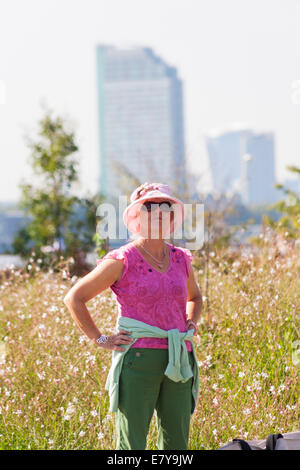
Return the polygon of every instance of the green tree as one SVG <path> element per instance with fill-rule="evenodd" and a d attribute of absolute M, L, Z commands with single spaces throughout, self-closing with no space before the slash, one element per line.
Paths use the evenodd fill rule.
<path fill-rule="evenodd" d="M 97 241 L 98 250 L 102 242 L 95 236 L 96 220 L 96 208 L 103 198 L 99 195 L 81 199 L 71 193 L 74 183 L 78 182 L 77 166 L 78 162 L 76 156 L 78 150 L 73 131 L 67 130 L 67 123 L 61 117 L 52 117 L 51 111 L 47 110 L 43 118 L 39 121 L 38 136 L 36 140 L 28 139 L 28 145 L 31 151 L 29 163 L 31 164 L 36 184 L 21 183 L 22 196 L 19 207 L 24 210 L 26 223 L 16 236 L 13 243 L 13 250 L 25 258 L 29 257 L 33 251 L 44 260 L 54 258 L 59 259 L 61 255 L 76 258 L 94 247 Z"/>

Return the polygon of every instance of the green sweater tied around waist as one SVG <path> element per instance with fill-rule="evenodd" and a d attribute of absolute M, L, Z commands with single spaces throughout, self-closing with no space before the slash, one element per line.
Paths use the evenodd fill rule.
<path fill-rule="evenodd" d="M 121 346 L 125 348 L 125 351 L 112 350 L 112 363 L 106 380 L 105 389 L 108 391 L 110 400 L 109 411 L 116 412 L 118 408 L 119 392 L 119 378 L 122 368 L 124 356 L 137 339 L 143 337 L 147 337 L 168 338 L 168 345 L 169 361 L 166 369 L 164 373 L 170 379 L 176 382 L 185 382 L 193 376 L 192 391 L 193 404 L 191 413 L 195 411 L 199 389 L 199 372 L 197 358 L 193 341 L 194 328 L 184 332 L 180 332 L 177 328 L 168 330 L 164 330 L 140 321 L 127 317 L 119 316 L 117 324 L 117 330 L 122 329 L 132 332 L 129 336 L 134 338 L 131 344 L 122 344 Z M 194 360 L 193 370 L 190 365 L 185 340 L 191 341 Z"/>

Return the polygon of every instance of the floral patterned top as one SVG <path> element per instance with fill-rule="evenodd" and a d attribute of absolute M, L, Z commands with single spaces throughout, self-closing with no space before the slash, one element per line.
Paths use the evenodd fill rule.
<path fill-rule="evenodd" d="M 125 265 L 121 279 L 113 283 L 110 287 L 115 295 L 118 304 L 119 316 L 129 317 L 166 330 L 177 328 L 181 332 L 186 331 L 186 324 L 187 280 L 189 275 L 191 262 L 193 255 L 189 249 L 179 247 L 166 243 L 169 247 L 170 261 L 167 271 L 162 273 L 153 268 L 141 254 L 132 241 L 122 246 L 109 252 L 103 257 L 97 260 L 97 266 L 106 258 L 121 259 Z M 168 338 L 150 338 L 145 337 L 137 340 L 131 347 L 168 349 Z M 192 351 L 191 341 L 185 341 L 188 351 Z"/>

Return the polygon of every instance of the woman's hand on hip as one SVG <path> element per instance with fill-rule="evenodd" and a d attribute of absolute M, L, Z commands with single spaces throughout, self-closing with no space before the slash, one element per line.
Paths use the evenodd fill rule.
<path fill-rule="evenodd" d="M 124 330 L 119 330 L 118 334 L 108 336 L 108 340 L 104 343 L 96 344 L 102 348 L 112 350 L 121 351 L 125 351 L 125 348 L 119 347 L 119 345 L 124 344 L 130 344 L 133 342 L 133 338 L 129 336 L 132 333 Z"/>
<path fill-rule="evenodd" d="M 193 337 L 195 334 L 196 336 L 197 328 L 194 327 L 197 326 L 192 320 L 187 320 L 186 327 L 187 330 L 194 329 Z"/>

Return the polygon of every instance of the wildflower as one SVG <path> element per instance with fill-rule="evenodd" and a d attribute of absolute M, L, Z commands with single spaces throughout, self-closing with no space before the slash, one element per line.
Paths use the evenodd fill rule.
<path fill-rule="evenodd" d="M 91 415 L 95 417 L 95 416 L 99 415 L 98 414 L 96 410 L 92 410 L 94 411 L 91 411 Z"/>
<path fill-rule="evenodd" d="M 241 378 L 245 376 L 245 373 L 243 372 L 239 372 L 239 377 Z"/>
<path fill-rule="evenodd" d="M 101 431 L 98 435 L 98 439 L 101 439 L 105 436 L 104 435 Z"/>
<path fill-rule="evenodd" d="M 83 437 L 86 433 L 87 432 L 82 431 L 79 433 L 79 437 Z"/>
<path fill-rule="evenodd" d="M 69 415 L 74 414 L 76 410 L 75 406 L 71 403 L 70 402 L 66 410 L 66 414 Z"/>

